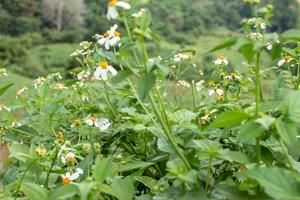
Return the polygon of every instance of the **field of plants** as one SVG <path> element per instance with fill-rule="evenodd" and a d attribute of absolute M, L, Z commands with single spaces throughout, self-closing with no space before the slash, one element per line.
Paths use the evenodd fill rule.
<path fill-rule="evenodd" d="M 49 200 L 219 200 L 300 200 L 300 143 L 299 139 L 300 113 L 300 29 L 291 29 L 278 34 L 270 28 L 276 11 L 271 4 L 262 3 L 258 0 L 244 0 L 245 8 L 253 13 L 242 20 L 239 33 L 228 32 L 226 37 L 216 33 L 219 43 L 212 48 L 207 48 L 205 37 L 196 40 L 201 52 L 194 51 L 191 44 L 184 47 L 178 42 L 167 43 L 154 31 L 155 17 L 151 13 L 152 9 L 142 8 L 128 1 L 107 0 L 105 8 L 108 30 L 101 33 L 94 33 L 91 40 L 83 40 L 69 57 L 60 56 L 73 45 L 64 44 L 40 45 L 24 55 L 22 62 L 37 54 L 45 68 L 41 69 L 51 72 L 32 81 L 0 67 L 0 157 L 7 155 L 5 162 L 0 164 L 0 173 L 5 170 L 1 178 L 0 199 Z M 58 59 L 50 61 L 46 49 L 52 49 Z M 61 63 L 67 63 L 76 67 L 60 69 Z M 12 55 L 11 60 L 19 59 Z M 7 37 L 7 42 L 14 39 Z M 23 68 L 20 73 L 27 72 Z"/>

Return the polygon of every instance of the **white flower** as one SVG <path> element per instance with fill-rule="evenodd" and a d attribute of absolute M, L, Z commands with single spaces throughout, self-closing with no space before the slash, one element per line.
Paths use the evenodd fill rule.
<path fill-rule="evenodd" d="M 229 64 L 229 60 L 228 62 L 227 57 L 223 56 L 221 56 L 217 58 L 214 62 L 215 65 L 223 65 L 227 66 Z"/>
<path fill-rule="evenodd" d="M 204 116 L 200 118 L 202 123 L 203 124 L 207 124 L 211 118 L 211 115 L 219 110 L 214 109 L 210 111 L 205 111 L 204 114 Z"/>
<path fill-rule="evenodd" d="M 43 84 L 46 80 L 44 77 L 39 77 L 38 79 L 34 80 L 34 88 L 37 89 L 39 85 Z"/>
<path fill-rule="evenodd" d="M 76 75 L 78 80 L 81 80 L 79 81 L 84 80 L 88 79 L 91 74 L 89 71 L 82 71 Z"/>
<path fill-rule="evenodd" d="M 273 47 L 272 43 L 267 43 L 266 45 L 266 49 L 270 51 L 271 51 Z"/>
<path fill-rule="evenodd" d="M 277 64 L 280 68 L 282 66 L 286 63 L 288 63 L 294 59 L 292 56 L 287 55 L 285 56 L 280 60 L 279 61 Z"/>
<path fill-rule="evenodd" d="M 218 96 L 222 96 L 224 92 L 222 92 L 224 91 L 217 86 L 215 86 L 210 90 L 209 91 L 208 95 L 211 96 L 215 94 L 220 95 Z"/>
<path fill-rule="evenodd" d="M 90 101 L 89 100 L 88 96 L 83 95 L 81 98 L 82 98 L 82 101 L 86 102 Z"/>
<path fill-rule="evenodd" d="M 70 56 L 75 57 L 81 55 L 81 53 L 82 51 L 78 49 L 75 50 L 75 51 L 70 54 Z"/>
<path fill-rule="evenodd" d="M 236 72 L 232 72 L 232 73 L 229 74 L 231 75 L 225 76 L 226 79 L 231 80 L 241 80 L 241 78 Z"/>
<path fill-rule="evenodd" d="M 0 68 L 0 77 L 3 76 L 8 76 L 7 72 L 5 68 Z"/>
<path fill-rule="evenodd" d="M 64 175 L 60 175 L 62 176 L 62 180 L 64 185 L 70 184 L 70 183 L 78 178 L 79 178 L 80 175 L 83 174 L 83 170 L 79 168 L 76 168 L 74 173 L 72 174 L 69 172 L 68 172 Z"/>
<path fill-rule="evenodd" d="M 203 89 L 205 81 L 203 80 L 198 81 L 195 85 L 197 87 L 195 87 L 198 92 L 199 92 Z"/>
<path fill-rule="evenodd" d="M 109 71 L 114 77 L 117 73 L 117 71 L 110 65 L 109 65 L 107 61 L 102 61 L 104 62 L 100 62 L 96 69 L 94 73 L 94 78 L 97 80 L 104 80 L 104 81 L 108 80 L 108 75 Z"/>
<path fill-rule="evenodd" d="M 99 36 L 98 42 L 100 45 L 104 45 L 107 50 L 111 47 L 116 46 L 116 45 L 120 40 L 121 33 L 117 31 L 118 25 L 115 24 L 115 25 L 110 28 L 110 30 L 106 31 L 104 34 Z"/>
<path fill-rule="evenodd" d="M 0 104 L 0 112 L 3 111 L 11 112 L 10 111 L 12 110 L 3 104 Z"/>
<path fill-rule="evenodd" d="M 116 7 L 120 7 L 126 10 L 130 9 L 131 8 L 130 4 L 127 3 L 123 1 L 113 0 L 108 0 L 108 5 L 107 3 L 108 8 L 107 13 L 107 19 L 109 20 L 118 18 L 119 15 L 118 14 Z"/>
<path fill-rule="evenodd" d="M 183 60 L 191 58 L 191 56 L 186 54 L 179 53 L 173 56 L 173 61 L 175 62 L 179 62 Z"/>
<path fill-rule="evenodd" d="M 63 164 L 73 164 L 75 161 L 75 154 L 71 152 L 67 153 L 66 155 L 61 157 L 61 160 Z"/>
<path fill-rule="evenodd" d="M 18 92 L 17 90 L 16 97 L 16 98 L 20 97 L 22 93 L 26 91 L 28 88 L 26 87 L 21 88 Z"/>
<path fill-rule="evenodd" d="M 185 80 L 179 80 L 177 84 L 179 87 L 180 85 L 185 87 L 190 88 L 191 86 L 189 82 Z"/>
<path fill-rule="evenodd" d="M 88 116 L 88 117 L 85 121 L 88 126 L 95 126 L 97 121 L 97 118 L 94 116 Z"/>
<path fill-rule="evenodd" d="M 97 119 L 96 122 L 95 126 L 99 128 L 101 130 L 99 131 L 104 131 L 108 129 L 111 125 L 111 123 L 108 119 L 104 118 L 99 118 L 101 119 Z"/>
<path fill-rule="evenodd" d="M 137 18 L 141 17 L 145 11 L 145 9 L 143 8 L 141 9 L 139 9 L 141 10 L 136 13 L 132 14 L 132 17 Z"/>
<path fill-rule="evenodd" d="M 248 38 L 252 40 L 255 41 L 259 40 L 263 37 L 261 33 L 251 32 L 252 33 L 249 33 L 248 37 L 250 37 Z"/>
<path fill-rule="evenodd" d="M 86 50 L 90 48 L 92 44 L 92 42 L 87 41 L 82 41 L 79 45 L 79 46 L 84 47 L 82 48 Z"/>
<path fill-rule="evenodd" d="M 58 90 L 67 89 L 67 87 L 62 83 L 58 83 L 54 85 L 56 86 L 54 88 Z"/>

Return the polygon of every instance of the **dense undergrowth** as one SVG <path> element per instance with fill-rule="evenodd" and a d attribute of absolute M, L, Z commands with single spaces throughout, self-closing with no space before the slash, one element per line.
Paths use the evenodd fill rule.
<path fill-rule="evenodd" d="M 9 105 L 0 104 L 1 130 L 1 141 L 9 146 L 8 169 L 3 178 L 4 190 L 1 194 L 3 199 L 111 199 L 128 200 L 201 199 L 222 200 L 265 199 L 296 200 L 300 199 L 300 175 L 298 130 L 300 121 L 299 84 L 300 86 L 299 47 L 300 35 L 298 30 L 291 30 L 279 35 L 275 33 L 268 33 L 268 25 L 272 16 L 273 8 L 270 4 L 262 8 L 257 0 L 245 0 L 246 4 L 252 9 L 253 17 L 243 20 L 244 35 L 235 37 L 206 52 L 206 55 L 232 46 L 245 58 L 243 74 L 236 70 L 236 66 L 232 66 L 229 56 L 221 55 L 213 61 L 214 69 L 209 80 L 186 81 L 181 79 L 186 70 L 193 69 L 201 75 L 204 69 L 195 65 L 195 51 L 183 49 L 149 58 L 148 53 L 148 42 L 160 39 L 151 29 L 151 14 L 146 8 L 134 13 L 126 2 L 111 0 L 108 3 L 108 18 L 118 18 L 120 24 L 126 31 L 120 33 L 118 25 L 113 25 L 106 33 L 94 35 L 94 41 L 83 41 L 78 49 L 71 54 L 80 65 L 63 76 L 57 73 L 36 79 L 30 89 L 25 87 L 16 93 L 16 100 Z M 272 73 L 277 75 L 267 96 L 264 91 L 265 79 Z M 273 61 L 274 67 L 262 66 L 262 56 L 269 56 Z M 11 113 L 22 111 L 21 118 L 16 121 Z M 0 90 L 1 95 L 8 90 L 11 85 L 5 85 Z M 5 70 L 1 69 L 1 76 L 7 76 Z"/>

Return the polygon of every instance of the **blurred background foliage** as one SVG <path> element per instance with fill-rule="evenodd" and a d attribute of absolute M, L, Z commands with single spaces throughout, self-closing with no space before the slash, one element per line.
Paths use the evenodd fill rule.
<path fill-rule="evenodd" d="M 106 21 L 106 0 L 100 0 L 0 0 L 0 66 L 5 67 L 12 72 L 17 73 L 32 78 L 47 74 L 49 72 L 63 71 L 77 66 L 75 62 L 69 55 L 76 47 L 79 42 L 83 40 L 90 40 L 92 35 L 96 33 L 102 33 L 109 28 L 113 22 Z M 158 45 L 159 49 L 194 48 L 200 54 L 227 38 L 240 32 L 241 24 L 241 20 L 250 14 L 249 8 L 244 4 L 242 0 L 165 0 L 161 1 L 155 0 L 134 0 L 129 2 L 138 7 L 146 7 L 153 13 L 153 30 L 162 36 L 161 40 Z M 299 28 L 299 4 L 298 0 L 264 0 L 263 3 L 270 3 L 275 7 L 275 11 L 270 31 L 282 32 L 291 28 Z M 211 61 L 208 57 L 203 60 L 195 60 L 201 64 Z M 235 63 L 240 64 L 241 60 L 237 57 Z"/>

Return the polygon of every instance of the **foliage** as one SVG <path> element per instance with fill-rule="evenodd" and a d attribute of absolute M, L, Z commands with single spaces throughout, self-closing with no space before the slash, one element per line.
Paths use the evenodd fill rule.
<path fill-rule="evenodd" d="M 109 2 L 109 12 L 118 11 L 118 16 L 114 13 L 108 13 L 119 25 L 113 25 L 106 33 L 93 35 L 93 40 L 80 42 L 80 47 L 71 54 L 77 62 L 76 67 L 68 71 L 63 77 L 61 73 L 54 73 L 34 80 L 33 85 L 21 88 L 16 94 L 16 99 L 6 105 L 0 104 L 0 124 L 1 142 L 8 145 L 9 155 L 9 168 L 3 178 L 5 189 L 1 194 L 3 199 L 116 199 L 123 200 L 140 199 L 205 199 L 223 200 L 240 199 L 261 199 L 296 200 L 300 199 L 299 189 L 300 185 L 299 144 L 298 136 L 300 108 L 299 103 L 300 70 L 299 37 L 297 30 L 291 30 L 281 34 L 267 32 L 273 10 L 270 6 L 260 5 L 258 0 L 245 0 L 249 10 L 253 13 L 253 17 L 243 20 L 244 34 L 235 37 L 211 49 L 206 49 L 206 55 L 231 47 L 237 50 L 235 56 L 243 56 L 247 69 L 240 73 L 226 56 L 220 56 L 213 60 L 214 67 L 209 80 L 183 80 L 184 74 L 188 69 L 201 70 L 193 61 L 197 54 L 193 50 L 185 49 L 157 54 L 153 57 L 148 56 L 152 45 L 160 39 L 151 26 L 155 24 L 154 17 L 148 9 L 142 9 L 133 15 L 133 11 L 126 2 L 115 8 L 115 1 Z M 271 72 L 277 75 L 268 96 L 262 88 L 268 82 L 263 78 Z M 276 66 L 262 68 L 262 56 L 268 56 Z M 4 95 L 14 86 L 2 85 L 0 95 Z M 17 121 L 12 115 L 20 110 L 24 111 Z M 49 54 L 43 54 L 43 48 L 37 48 L 36 51 L 46 59 Z M 8 75 L 5 69 L 0 68 L 0 78 Z M 61 65 L 59 60 L 48 66 Z"/>

